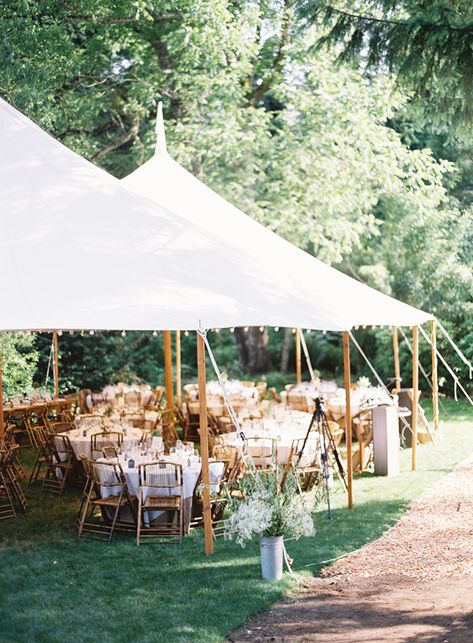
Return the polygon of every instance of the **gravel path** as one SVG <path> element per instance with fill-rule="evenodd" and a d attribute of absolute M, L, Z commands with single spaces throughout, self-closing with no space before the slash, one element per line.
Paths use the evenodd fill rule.
<path fill-rule="evenodd" d="M 372 641 L 415 642 L 473 642 L 473 456 L 441 479 L 418 499 L 400 521 L 378 540 L 365 546 L 353 554 L 324 569 L 320 578 L 311 579 L 303 590 L 289 599 L 279 602 L 268 611 L 255 617 L 229 635 L 229 641 L 322 641 L 329 643 Z"/>

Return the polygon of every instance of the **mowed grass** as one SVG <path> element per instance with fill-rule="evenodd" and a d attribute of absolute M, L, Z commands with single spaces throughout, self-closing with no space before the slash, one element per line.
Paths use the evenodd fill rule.
<path fill-rule="evenodd" d="M 195 531 L 186 538 L 183 546 L 147 544 L 137 548 L 131 537 L 119 537 L 111 544 L 77 539 L 73 525 L 79 497 L 74 491 L 59 499 L 41 494 L 37 486 L 27 491 L 32 511 L 16 520 L 0 522 L 0 639 L 1 643 L 35 641 L 165 641 L 222 641 L 229 630 L 239 625 L 250 615 L 261 610 L 295 587 L 295 582 L 287 574 L 281 582 L 268 583 L 261 581 L 257 543 L 245 549 L 219 539 L 214 557 L 204 557 L 201 531 Z M 395 478 L 383 478 L 365 474 L 354 481 L 355 506 L 351 511 L 346 508 L 346 496 L 338 489 L 332 496 L 333 509 L 332 520 L 327 520 L 325 507 L 319 507 L 315 516 L 317 532 L 313 538 L 287 542 L 288 553 L 294 558 L 294 570 L 301 574 L 316 574 L 326 561 L 347 553 L 376 538 L 396 522 L 414 499 L 473 450 L 473 410 L 466 404 L 446 401 L 444 437 L 437 445 L 418 446 L 418 472 L 410 472 L 411 450 L 402 451 L 402 474 Z"/>

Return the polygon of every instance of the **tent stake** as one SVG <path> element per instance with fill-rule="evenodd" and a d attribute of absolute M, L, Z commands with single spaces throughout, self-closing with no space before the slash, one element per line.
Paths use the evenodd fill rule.
<path fill-rule="evenodd" d="M 54 375 L 55 395 L 55 399 L 59 399 L 59 380 L 58 357 L 58 334 L 55 330 L 53 334 L 54 348 Z"/>
<path fill-rule="evenodd" d="M 431 326 L 431 341 L 432 347 L 431 351 L 432 365 L 432 393 L 433 415 L 433 425 L 434 433 L 437 432 L 439 424 L 439 410 L 438 387 L 438 372 L 437 357 L 436 334 L 436 321 L 432 319 Z"/>
<path fill-rule="evenodd" d="M 165 381 L 167 405 L 167 409 L 173 409 L 174 405 L 173 388 L 172 365 L 172 356 L 171 337 L 171 333 L 168 329 L 163 332 L 164 346 L 164 355 L 165 377 Z"/>
<path fill-rule="evenodd" d="M 411 470 L 414 471 L 416 470 L 417 461 L 416 457 L 417 451 L 417 434 L 418 412 L 418 361 L 419 355 L 418 326 L 412 326 L 413 340 L 413 351 L 412 374 L 412 422 L 412 457 Z"/>
<path fill-rule="evenodd" d="M 202 468 L 202 500 L 203 512 L 205 553 L 208 555 L 213 554 L 214 548 L 212 530 L 212 524 L 210 508 L 210 491 L 209 468 L 208 424 L 207 411 L 206 386 L 205 347 L 204 340 L 200 333 L 197 333 L 197 351 L 198 373 L 199 405 L 200 440 Z"/>
<path fill-rule="evenodd" d="M 176 376 L 176 403 L 180 408 L 181 404 L 181 349 L 181 342 L 180 331 L 178 330 L 175 334 L 175 350 L 176 354 L 175 358 Z"/>
<path fill-rule="evenodd" d="M 396 326 L 392 326 L 392 336 L 393 348 L 394 362 L 395 388 L 396 392 L 399 392 L 401 385 L 400 368 L 399 351 L 398 334 L 398 330 Z"/>
<path fill-rule="evenodd" d="M 301 362 L 301 329 L 297 328 L 296 331 L 296 343 L 295 347 L 296 355 L 296 381 L 299 385 L 302 381 Z"/>
<path fill-rule="evenodd" d="M 352 452 L 352 432 L 351 409 L 351 388 L 350 365 L 349 332 L 344 330 L 343 335 L 344 376 L 345 396 L 346 409 L 345 414 L 345 434 L 347 454 L 347 476 L 348 498 L 348 507 L 353 508 L 353 475 Z"/>

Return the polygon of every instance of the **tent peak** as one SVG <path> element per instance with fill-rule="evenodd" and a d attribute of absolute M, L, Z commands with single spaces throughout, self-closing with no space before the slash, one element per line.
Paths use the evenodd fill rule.
<path fill-rule="evenodd" d="M 160 155 L 167 154 L 167 149 L 164 124 L 163 113 L 162 101 L 159 101 L 157 109 L 156 126 L 156 141 L 155 154 Z"/>

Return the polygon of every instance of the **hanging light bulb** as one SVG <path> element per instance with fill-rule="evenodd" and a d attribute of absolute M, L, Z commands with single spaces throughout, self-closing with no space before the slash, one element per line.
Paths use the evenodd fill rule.
<path fill-rule="evenodd" d="M 90 335 L 94 335 L 95 331 L 94 330 L 90 330 L 89 333 Z"/>
<path fill-rule="evenodd" d="M 126 337 L 126 332 L 124 329 L 121 333 L 122 338 L 123 337 Z"/>
<path fill-rule="evenodd" d="M 230 330 L 231 333 L 234 333 L 235 329 L 234 327 L 231 327 Z"/>
<path fill-rule="evenodd" d="M 264 326 L 260 326 L 259 329 L 262 334 L 264 331 Z"/>
<path fill-rule="evenodd" d="M 74 331 L 70 330 L 69 331 L 69 335 L 73 335 L 74 333 Z"/>
<path fill-rule="evenodd" d="M 306 329 L 306 333 L 309 335 L 311 335 L 312 330 L 310 329 Z"/>
<path fill-rule="evenodd" d="M 246 334 L 249 330 L 249 327 L 247 326 L 245 328 L 244 326 L 244 331 Z"/>
<path fill-rule="evenodd" d="M 367 327 L 365 323 L 363 326 L 362 324 L 362 329 L 366 329 Z"/>
<path fill-rule="evenodd" d="M 326 335 L 327 331 L 325 330 L 323 330 L 322 333 L 324 335 Z"/>
<path fill-rule="evenodd" d="M 292 333 L 295 334 L 296 332 L 296 328 L 292 328 Z"/>
<path fill-rule="evenodd" d="M 63 331 L 62 330 L 58 330 L 60 331 L 57 331 L 58 336 L 62 336 L 63 335 Z"/>
<path fill-rule="evenodd" d="M 218 328 L 213 329 L 215 330 L 215 333 L 219 333 L 220 331 L 220 329 Z"/>
<path fill-rule="evenodd" d="M 279 332 L 279 326 L 275 326 L 274 329 L 275 332 Z"/>
<path fill-rule="evenodd" d="M 184 333 L 185 336 L 189 336 L 189 331 L 187 330 L 185 330 Z"/>
<path fill-rule="evenodd" d="M 158 334 L 156 330 L 154 330 L 152 334 L 153 337 L 157 337 Z"/>

